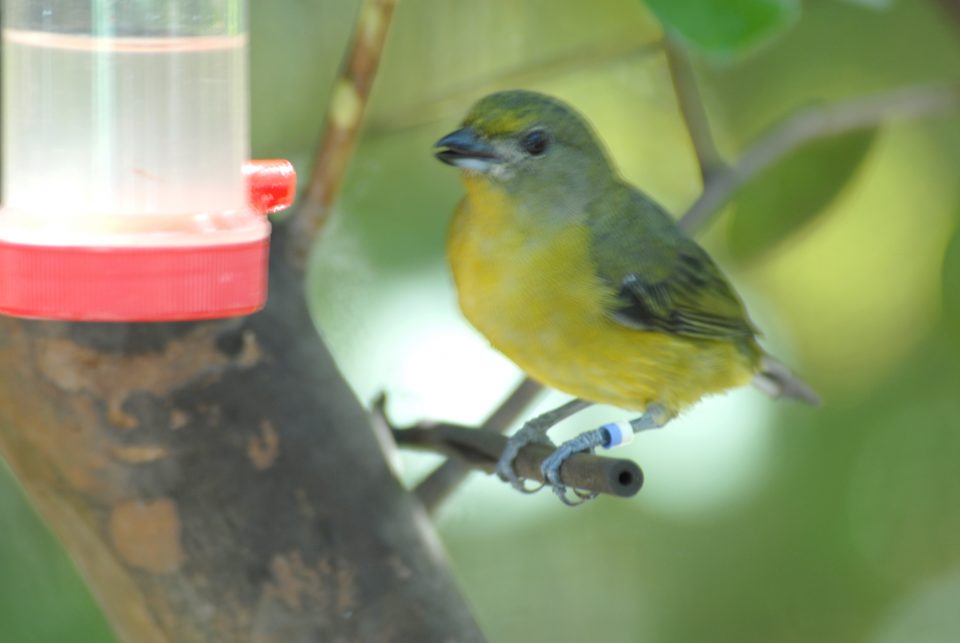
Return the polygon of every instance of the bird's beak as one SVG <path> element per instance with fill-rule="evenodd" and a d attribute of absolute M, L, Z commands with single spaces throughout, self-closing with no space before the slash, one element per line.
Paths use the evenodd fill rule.
<path fill-rule="evenodd" d="M 435 153 L 436 158 L 447 164 L 463 169 L 483 172 L 502 160 L 496 153 L 492 145 L 481 137 L 477 131 L 470 127 L 464 127 L 445 136 L 435 143 L 434 148 L 443 148 Z"/>

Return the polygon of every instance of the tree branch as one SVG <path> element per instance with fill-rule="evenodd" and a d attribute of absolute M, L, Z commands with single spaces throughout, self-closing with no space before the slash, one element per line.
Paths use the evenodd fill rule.
<path fill-rule="evenodd" d="M 493 473 L 500 456 L 507 443 L 507 437 L 490 430 L 480 430 L 447 423 L 423 423 L 407 428 L 394 428 L 385 414 L 384 401 L 382 396 L 374 406 L 374 416 L 390 429 L 398 445 L 441 452 L 456 458 L 465 466 Z M 642 485 L 643 479 L 640 467 L 630 460 L 609 458 L 584 453 L 575 455 L 565 462 L 560 472 L 562 482 L 569 487 L 585 491 L 627 497 L 635 495 Z M 529 444 L 520 450 L 514 463 L 517 473 L 524 478 L 541 482 L 545 482 L 539 466 L 554 450 L 546 444 Z"/>
<path fill-rule="evenodd" d="M 710 126 L 709 119 L 704 106 L 688 54 L 676 41 L 672 36 L 666 35 L 663 45 L 669 70 L 679 108 L 685 122 L 699 165 L 702 181 L 705 186 L 716 173 L 724 169 L 724 163 L 716 145 Z"/>
<path fill-rule="evenodd" d="M 814 141 L 875 126 L 894 119 L 914 119 L 960 109 L 960 87 L 953 85 L 940 85 L 903 88 L 848 100 L 831 105 L 821 105 L 804 108 L 775 126 L 748 147 L 733 165 L 715 174 L 706 182 L 702 193 L 680 220 L 680 225 L 689 232 L 698 229 L 732 199 L 741 186 L 795 150 Z"/>
<path fill-rule="evenodd" d="M 428 513 L 432 513 L 467 476 L 471 470 L 469 466 L 457 459 L 449 459 L 430 474 L 415 487 L 414 492 Z M 523 413 L 543 390 L 542 385 L 529 378 L 524 378 L 518 386 L 482 424 L 480 430 L 498 434 L 502 434 L 516 425 Z"/>
<path fill-rule="evenodd" d="M 334 203 L 339 193 L 355 149 L 370 93 L 383 50 L 397 0 L 362 0 L 351 43 L 340 75 L 334 86 L 327 112 L 325 129 L 315 155 L 312 172 L 297 215 L 290 223 L 293 230 L 292 259 L 295 266 L 303 270 L 310 251 L 320 231 L 329 218 Z"/>

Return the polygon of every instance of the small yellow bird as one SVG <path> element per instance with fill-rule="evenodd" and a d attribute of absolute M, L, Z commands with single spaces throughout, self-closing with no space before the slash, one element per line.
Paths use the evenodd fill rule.
<path fill-rule="evenodd" d="M 640 430 L 659 427 L 704 396 L 753 382 L 765 392 L 817 403 L 815 392 L 761 350 L 742 302 L 707 253 L 683 232 L 659 204 L 621 179 L 588 123 L 566 104 L 542 94 L 518 90 L 491 94 L 474 105 L 459 129 L 437 141 L 437 158 L 460 169 L 467 193 L 457 209 L 446 246 L 463 313 L 473 325 L 532 378 L 577 397 L 572 401 L 527 423 L 511 440 L 497 467 L 502 478 L 523 489 L 511 465 L 520 448 L 531 441 L 545 441 L 549 427 L 594 402 L 644 412 L 630 423 L 609 424 L 564 443 L 542 465 L 543 473 L 561 499 L 569 503 L 558 473 L 562 462 L 575 452 L 619 445 Z"/>

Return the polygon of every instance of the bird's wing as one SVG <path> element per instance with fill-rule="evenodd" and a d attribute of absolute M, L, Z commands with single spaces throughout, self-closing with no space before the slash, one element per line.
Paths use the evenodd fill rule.
<path fill-rule="evenodd" d="M 615 320 L 630 327 L 692 337 L 718 339 L 747 339 L 757 335 L 741 301 L 709 255 L 692 240 L 681 232 L 660 206 L 640 193 L 630 190 L 629 194 L 605 205 L 614 205 L 614 215 L 604 208 L 591 213 L 589 220 L 593 242 L 592 254 L 600 278 L 610 286 L 615 295 L 609 305 L 609 314 Z"/>
<path fill-rule="evenodd" d="M 642 268 L 624 275 L 620 282 L 615 305 L 610 312 L 613 318 L 626 325 L 648 330 L 656 330 L 679 335 L 718 339 L 754 336 L 756 332 L 746 315 L 742 304 L 729 285 L 712 264 L 705 272 L 701 259 L 694 254 L 679 253 L 674 270 L 665 278 L 653 279 L 645 277 Z"/>

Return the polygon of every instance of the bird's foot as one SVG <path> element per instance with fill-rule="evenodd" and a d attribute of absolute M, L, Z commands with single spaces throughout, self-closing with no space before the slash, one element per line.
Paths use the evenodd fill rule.
<path fill-rule="evenodd" d="M 592 454 L 597 446 L 608 446 L 610 439 L 606 427 L 583 433 L 563 443 L 549 456 L 541 464 L 541 472 L 544 478 L 551 486 L 554 492 L 563 503 L 569 506 L 577 506 L 598 496 L 595 492 L 585 492 L 578 489 L 572 489 L 573 498 L 568 497 L 568 489 L 561 480 L 560 471 L 562 464 L 576 453 L 587 452 Z"/>
<path fill-rule="evenodd" d="M 513 488 L 523 493 L 532 494 L 543 488 L 544 482 L 532 487 L 527 486 L 524 480 L 519 477 L 514 469 L 513 463 L 521 449 L 531 443 L 539 443 L 554 446 L 552 442 L 546 435 L 543 429 L 532 421 L 527 423 L 516 433 L 510 437 L 501 455 L 496 467 L 496 473 L 503 480 L 510 483 Z"/>
<path fill-rule="evenodd" d="M 585 432 L 562 444 L 548 457 L 541 464 L 541 471 L 544 478 L 563 503 L 569 506 L 576 506 L 594 498 L 597 494 L 572 488 L 573 498 L 568 497 L 568 488 L 561 482 L 560 471 L 562 464 L 573 455 L 582 452 L 593 453 L 598 446 L 611 449 L 631 442 L 635 434 L 648 429 L 658 428 L 666 424 L 674 415 L 658 404 L 650 404 L 643 416 L 627 422 L 610 423 L 592 431 Z"/>

